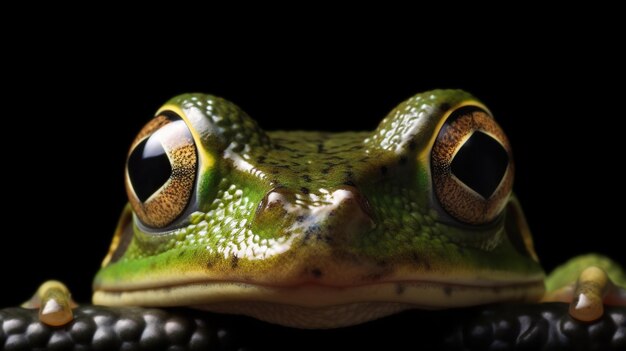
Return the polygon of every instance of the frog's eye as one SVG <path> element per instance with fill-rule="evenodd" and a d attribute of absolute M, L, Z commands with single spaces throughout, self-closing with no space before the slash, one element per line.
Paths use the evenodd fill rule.
<path fill-rule="evenodd" d="M 513 181 L 514 166 L 509 142 L 502 130 L 491 116 L 481 108 L 473 106 L 464 106 L 452 112 L 440 130 L 433 146 L 431 158 L 431 168 L 435 194 L 444 210 L 455 219 L 468 224 L 485 224 L 496 218 L 504 208 L 511 193 Z"/>
<path fill-rule="evenodd" d="M 144 225 L 155 228 L 162 228 L 170 224 L 182 214 L 189 202 L 193 191 L 197 167 L 197 153 L 193 137 L 185 122 L 172 112 L 165 112 L 152 120 L 140 131 L 131 148 L 127 162 L 126 173 L 126 186 L 129 199 L 134 212 Z"/>

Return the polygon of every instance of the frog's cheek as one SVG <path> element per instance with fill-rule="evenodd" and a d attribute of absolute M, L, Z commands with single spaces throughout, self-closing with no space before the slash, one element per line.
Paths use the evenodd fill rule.
<path fill-rule="evenodd" d="M 117 261 L 122 257 L 131 241 L 133 236 L 132 209 L 130 203 L 124 207 L 119 220 L 111 243 L 108 251 L 100 267 L 105 267 Z"/>
<path fill-rule="evenodd" d="M 507 203 L 505 217 L 505 230 L 510 241 L 516 250 L 523 255 L 531 258 L 536 262 L 540 262 L 535 251 L 532 236 L 528 225 L 520 204 L 515 195 L 512 195 Z"/>

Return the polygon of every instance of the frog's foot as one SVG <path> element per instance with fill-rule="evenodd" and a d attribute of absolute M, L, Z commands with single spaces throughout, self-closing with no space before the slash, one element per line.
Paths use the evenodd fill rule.
<path fill-rule="evenodd" d="M 63 283 L 53 280 L 45 282 L 40 286 L 35 294 L 27 301 L 22 304 L 21 307 L 31 309 L 39 309 L 39 320 L 43 323 L 52 326 L 62 326 L 70 323 L 73 319 L 73 315 L 72 308 L 78 307 L 71 297 L 71 293 Z"/>
<path fill-rule="evenodd" d="M 626 274 L 619 264 L 607 257 L 595 253 L 576 257 L 555 269 L 546 279 L 547 292 L 542 301 L 547 302 L 565 302 L 570 304 L 569 313 L 573 318 L 583 321 L 591 321 L 599 319 L 604 314 L 604 305 L 621 306 L 626 306 Z"/>
<path fill-rule="evenodd" d="M 604 305 L 626 306 L 626 289 L 620 287 L 614 284 L 604 270 L 594 265 L 583 270 L 580 274 L 576 282 L 547 293 L 543 300 L 545 302 L 553 302 L 557 301 L 569 303 L 569 314 L 575 319 L 588 322 L 601 318 L 604 312 Z"/>

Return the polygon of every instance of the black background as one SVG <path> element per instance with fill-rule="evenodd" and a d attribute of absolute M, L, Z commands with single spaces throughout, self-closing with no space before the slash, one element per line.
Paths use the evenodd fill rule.
<path fill-rule="evenodd" d="M 578 37 L 566 39 L 553 36 L 538 44 L 532 37 L 504 48 L 501 41 L 460 48 L 453 40 L 440 46 L 384 44 L 373 48 L 365 41 L 358 47 L 339 43 L 331 47 L 318 42 L 315 46 L 244 44 L 235 52 L 222 48 L 182 45 L 156 45 L 138 54 L 127 47 L 74 42 L 50 48 L 47 41 L 31 43 L 7 69 L 13 77 L 5 81 L 3 126 L 4 220 L 0 260 L 3 275 L 2 306 L 15 305 L 28 297 L 43 280 L 54 278 L 67 282 L 78 301 L 89 301 L 91 280 L 106 252 L 118 216 L 126 201 L 123 183 L 124 164 L 130 141 L 161 104 L 175 94 L 197 91 L 215 94 L 234 101 L 267 129 L 320 129 L 324 130 L 373 129 L 384 115 L 401 101 L 418 92 L 436 88 L 460 88 L 468 90 L 488 105 L 512 141 L 517 168 L 515 190 L 521 201 L 534 234 L 536 248 L 544 266 L 550 268 L 576 254 L 594 251 L 608 254 L 626 264 L 623 244 L 623 175 L 618 169 L 623 163 L 623 130 L 616 125 L 624 118 L 623 59 L 613 46 Z"/>

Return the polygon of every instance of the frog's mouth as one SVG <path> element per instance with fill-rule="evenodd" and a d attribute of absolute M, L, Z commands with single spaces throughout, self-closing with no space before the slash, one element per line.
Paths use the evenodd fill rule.
<path fill-rule="evenodd" d="M 430 270 L 419 270 L 412 266 L 399 267 L 391 274 L 375 270 L 381 267 L 364 264 L 350 264 L 343 261 L 333 261 L 331 252 L 316 251 L 307 256 L 297 258 L 286 256 L 285 260 L 261 272 L 255 264 L 246 275 L 233 275 L 244 270 L 245 260 L 237 261 L 238 266 L 236 270 L 231 266 L 232 262 L 223 262 L 225 266 L 213 265 L 210 276 L 198 255 L 163 257 L 149 261 L 125 262 L 124 266 L 116 264 L 120 248 L 125 246 L 122 238 L 106 261 L 107 267 L 99 272 L 94 283 L 93 304 L 117 306 L 188 306 L 218 312 L 242 314 L 279 324 L 304 328 L 327 328 L 351 325 L 378 318 L 410 308 L 435 309 L 462 307 L 505 301 L 538 301 L 544 293 L 543 272 L 535 261 L 528 261 L 533 264 L 517 271 L 497 267 L 484 271 L 460 268 L 443 272 L 441 267 L 432 266 Z M 130 228 L 130 211 L 126 211 L 119 228 L 121 235 Z M 180 263 L 186 256 L 192 261 Z M 309 269 L 314 262 L 316 269 Z"/>
<path fill-rule="evenodd" d="M 315 284 L 306 284 L 289 287 L 276 287 L 238 282 L 214 282 L 198 283 L 150 289 L 123 291 L 111 291 L 97 290 L 93 297 L 94 304 L 113 305 L 169 306 L 182 305 L 216 312 L 241 314 L 278 324 L 303 328 L 331 328 L 352 325 L 378 318 L 411 308 L 438 309 L 470 306 L 503 301 L 536 301 L 543 295 L 544 289 L 543 281 L 539 280 L 505 285 L 501 283 L 464 284 L 457 281 L 453 283 L 429 281 L 409 281 L 383 282 L 359 286 L 345 287 L 334 287 Z"/>

